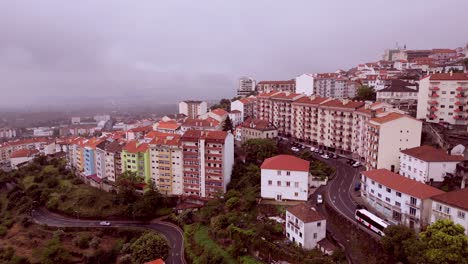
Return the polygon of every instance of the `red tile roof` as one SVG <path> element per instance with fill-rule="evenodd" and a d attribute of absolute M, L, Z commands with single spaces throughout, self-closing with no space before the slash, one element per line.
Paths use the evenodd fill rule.
<path fill-rule="evenodd" d="M 281 93 L 276 93 L 271 96 L 272 99 L 283 99 L 290 100 L 295 99 L 299 97 L 303 97 L 305 95 L 301 94 L 285 92 L 279 92 Z"/>
<path fill-rule="evenodd" d="M 209 140 L 213 140 L 224 141 L 227 135 L 227 132 L 223 131 L 213 131 L 193 130 L 189 130 L 185 132 L 181 138 L 182 141 L 187 141 L 203 139 Z"/>
<path fill-rule="evenodd" d="M 165 262 L 161 259 L 157 259 L 149 262 L 145 262 L 144 264 L 165 264 Z"/>
<path fill-rule="evenodd" d="M 436 74 L 429 75 L 430 80 L 455 80 L 464 81 L 468 81 L 468 74 L 466 73 L 434 73 Z M 424 77 L 425 78 L 428 76 Z"/>
<path fill-rule="evenodd" d="M 306 223 L 314 222 L 318 221 L 325 220 L 325 216 L 324 218 L 317 210 L 306 203 L 300 203 L 300 204 L 293 206 L 287 208 L 287 211 L 292 214 L 303 222 Z"/>
<path fill-rule="evenodd" d="M 251 118 L 249 118 L 240 125 L 245 128 L 260 130 L 262 131 L 271 130 L 276 130 L 277 128 L 267 120 L 257 119 Z"/>
<path fill-rule="evenodd" d="M 10 154 L 10 158 L 18 158 L 31 157 L 40 152 L 36 149 L 20 149 L 15 151 Z"/>
<path fill-rule="evenodd" d="M 179 143 L 181 136 L 177 134 L 174 134 L 164 133 L 156 136 L 149 144 L 162 145 L 168 145 L 175 146 L 179 145 Z"/>
<path fill-rule="evenodd" d="M 134 140 L 127 142 L 127 144 L 122 149 L 130 153 L 146 152 L 148 148 L 148 144 L 146 143 L 140 143 L 136 140 Z"/>
<path fill-rule="evenodd" d="M 440 149 L 437 149 L 431 146 L 425 145 L 423 146 L 417 147 L 404 150 L 400 151 L 403 153 L 421 160 L 429 162 L 459 162 L 464 160 L 463 156 L 454 155 L 450 155 L 444 151 Z"/>
<path fill-rule="evenodd" d="M 159 121 L 158 124 L 157 129 L 173 130 L 177 130 L 180 126 L 175 120 L 172 120 L 168 121 Z"/>
<path fill-rule="evenodd" d="M 450 49 L 432 49 L 432 54 L 443 53 L 457 53 L 456 50 Z"/>
<path fill-rule="evenodd" d="M 425 184 L 400 175 L 392 172 L 386 169 L 376 169 L 378 170 L 363 171 L 362 174 L 372 180 L 376 181 L 384 186 L 405 194 L 422 199 L 425 199 L 437 195 L 444 193 L 444 192 L 431 186 Z"/>
<path fill-rule="evenodd" d="M 385 116 L 372 118 L 371 121 L 382 124 L 388 122 L 404 117 L 405 115 L 399 113 L 393 112 L 390 113 L 386 115 Z"/>
<path fill-rule="evenodd" d="M 449 192 L 434 196 L 431 199 L 435 201 L 441 202 L 452 206 L 466 210 L 468 210 L 468 188 L 458 190 Z"/>
<path fill-rule="evenodd" d="M 323 106 L 328 107 L 347 108 L 352 109 L 356 109 L 363 106 L 365 103 L 361 101 L 342 100 L 338 100 L 337 99 L 333 100 L 330 100 L 325 102 L 320 105 Z"/>
<path fill-rule="evenodd" d="M 268 84 L 276 84 L 274 85 L 279 84 L 295 84 L 295 80 L 293 79 L 289 80 L 282 80 L 266 81 L 261 81 L 258 83 L 259 85 Z"/>
<path fill-rule="evenodd" d="M 182 125 L 182 126 L 189 127 L 215 127 L 219 126 L 220 122 L 210 117 L 206 119 L 186 119 Z"/>
<path fill-rule="evenodd" d="M 128 131 L 132 132 L 148 132 L 153 130 L 152 126 L 142 126 L 144 127 L 139 127 L 133 128 Z"/>
<path fill-rule="evenodd" d="M 245 97 L 247 98 L 242 98 L 238 100 L 240 101 L 244 104 L 246 104 L 254 102 L 256 99 L 255 97 Z"/>
<path fill-rule="evenodd" d="M 229 113 L 223 109 L 219 108 L 218 108 L 216 109 L 215 109 L 211 111 L 212 113 L 217 115 L 221 117 L 226 115 Z"/>
<path fill-rule="evenodd" d="M 262 164 L 260 169 L 281 170 L 300 171 L 304 171 L 308 172 L 309 170 L 310 162 L 291 155 L 279 155 L 266 159 Z"/>
<path fill-rule="evenodd" d="M 328 98 L 316 96 L 311 96 L 313 97 L 302 97 L 294 101 L 294 103 L 302 104 L 306 104 L 317 105 L 328 100 L 333 100 L 330 98 Z"/>

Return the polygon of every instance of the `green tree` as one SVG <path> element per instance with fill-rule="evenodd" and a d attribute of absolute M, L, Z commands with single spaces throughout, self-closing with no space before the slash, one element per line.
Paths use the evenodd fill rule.
<path fill-rule="evenodd" d="M 122 204 L 130 204 L 134 202 L 135 202 L 138 197 L 135 190 L 135 185 L 143 182 L 143 178 L 137 175 L 137 173 L 132 171 L 126 171 L 117 179 L 118 201 Z"/>
<path fill-rule="evenodd" d="M 468 263 L 468 237 L 464 235 L 464 230 L 463 226 L 454 223 L 448 219 L 444 219 L 436 222 L 429 226 L 426 231 L 420 232 L 420 240 L 426 247 L 424 255 L 428 263 Z"/>
<path fill-rule="evenodd" d="M 227 116 L 223 123 L 223 125 L 222 130 L 225 131 L 231 131 L 232 133 L 233 129 L 233 125 L 232 121 L 229 116 Z"/>
<path fill-rule="evenodd" d="M 168 257 L 169 249 L 168 243 L 167 243 L 166 239 L 159 234 L 153 232 L 149 232 L 144 234 L 133 243 L 131 247 L 132 251 L 132 257 L 133 263 L 142 263 L 150 261 L 158 258 L 165 259 Z"/>
<path fill-rule="evenodd" d="M 55 238 L 55 239 L 50 240 L 42 250 L 41 253 L 41 264 L 47 264 L 64 263 L 62 264 L 70 263 L 70 257 L 71 257 L 69 253 L 61 244 L 59 240 Z"/>
<path fill-rule="evenodd" d="M 384 230 L 385 236 L 382 237 L 382 241 L 383 247 L 388 254 L 398 260 L 403 262 L 407 262 L 407 258 L 406 255 L 404 242 L 412 239 L 416 239 L 416 234 L 413 229 L 410 228 L 403 225 L 392 225 Z"/>
<path fill-rule="evenodd" d="M 373 87 L 370 87 L 366 85 L 363 85 L 359 87 L 357 91 L 357 96 L 353 99 L 360 100 L 370 100 L 375 101 L 376 99 L 376 93 Z"/>
<path fill-rule="evenodd" d="M 210 107 L 211 111 L 212 110 L 219 108 L 226 110 L 226 111 L 230 112 L 230 100 L 226 98 L 224 98 L 220 100 L 218 104 L 215 104 Z"/>
<path fill-rule="evenodd" d="M 273 156 L 277 154 L 278 152 L 277 146 L 275 141 L 271 139 L 250 139 L 242 144 L 242 149 L 246 156 L 246 162 L 254 163 L 258 164 L 262 163 L 265 159 Z"/>
<path fill-rule="evenodd" d="M 133 207 L 133 216 L 139 218 L 148 218 L 154 216 L 157 209 L 162 207 L 166 205 L 163 196 L 156 189 L 152 188 L 145 192 L 142 198 L 136 200 L 132 207 Z"/>

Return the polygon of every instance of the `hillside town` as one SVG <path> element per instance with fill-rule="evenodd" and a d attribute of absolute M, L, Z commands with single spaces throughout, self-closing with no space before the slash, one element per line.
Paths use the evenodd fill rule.
<path fill-rule="evenodd" d="M 429 231 L 431 226 L 446 218 L 464 228 L 464 236 L 468 235 L 468 128 L 468 45 L 464 47 L 414 50 L 403 47 L 385 50 L 381 59 L 373 62 L 360 63 L 348 70 L 338 69 L 334 72 L 304 73 L 286 80 L 257 80 L 251 77 L 240 77 L 235 98 L 221 100 L 218 104 L 210 105 L 205 101 L 188 99 L 178 103 L 178 113 L 156 117 L 151 113 L 144 119 L 123 118 L 106 114 L 71 117 L 69 124 L 24 128 L 0 127 L 0 166 L 6 172 L 18 171 L 29 166 L 40 157 L 65 160 L 67 170 L 87 185 L 105 192 L 119 192 L 121 180 L 131 174 L 142 180 L 130 185 L 140 196 L 153 187 L 161 194 L 176 200 L 172 211 L 176 216 L 203 211 L 216 201 L 235 197 L 239 202 L 246 194 L 242 189 L 233 189 L 247 172 L 238 172 L 240 164 L 252 164 L 259 172 L 258 189 L 253 203 L 259 206 L 282 206 L 284 210 L 263 215 L 280 226 L 279 241 L 286 241 L 305 250 L 318 250 L 322 256 L 332 256 L 343 250 L 345 258 L 352 259 L 348 242 L 335 222 L 337 217 L 351 229 L 358 230 L 370 240 L 382 240 L 390 226 L 405 226 L 417 234 Z M 260 252 L 254 257 L 258 263 L 295 263 L 280 255 L 273 258 Z M 276 150 L 270 155 L 264 155 L 264 150 L 257 150 L 253 159 L 246 146 L 262 146 L 271 141 Z M 234 223 L 222 226 L 241 237 L 249 235 L 237 230 L 248 226 Z M 329 166 L 331 173 L 319 175 L 317 166 Z M 209 227 L 219 216 L 203 224 Z M 259 209 L 254 222 L 261 218 Z"/>

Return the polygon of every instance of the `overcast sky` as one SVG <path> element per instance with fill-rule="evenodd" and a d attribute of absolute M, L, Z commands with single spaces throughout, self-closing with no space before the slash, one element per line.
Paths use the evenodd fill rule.
<path fill-rule="evenodd" d="M 52 104 L 75 97 L 83 100 L 106 97 L 152 98 L 157 103 L 189 98 L 212 99 L 234 95 L 238 77 L 246 75 L 259 79 L 288 79 L 305 72 L 322 72 L 350 68 L 357 63 L 379 60 L 384 50 L 406 42 L 407 48 L 454 48 L 468 43 L 467 11 L 468 1 L 416 0 L 381 1 L 375 0 L 357 1 L 328 1 L 306 0 L 302 1 L 244 0 L 217 1 L 137 0 L 81 0 L 77 1 L 51 0 L 1 0 L 0 5 L 0 106 Z"/>

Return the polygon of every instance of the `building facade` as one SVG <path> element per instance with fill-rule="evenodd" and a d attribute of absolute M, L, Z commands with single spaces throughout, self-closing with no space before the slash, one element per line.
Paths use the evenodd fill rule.
<path fill-rule="evenodd" d="M 261 81 L 257 84 L 256 89 L 256 91 L 260 93 L 268 93 L 274 91 L 280 91 L 285 92 L 294 93 L 296 89 L 296 84 L 294 79 L 290 80 L 270 81 Z"/>
<path fill-rule="evenodd" d="M 266 139 L 276 139 L 278 132 L 275 126 L 274 126 L 266 120 L 255 119 L 253 118 L 249 118 L 240 125 L 241 130 L 240 134 L 240 138 L 241 144 L 248 140 L 257 138 Z"/>
<path fill-rule="evenodd" d="M 363 171 L 361 174 L 361 196 L 370 207 L 380 215 L 382 215 L 389 221 L 395 224 L 403 224 L 418 231 L 422 228 L 430 224 L 431 210 L 432 210 L 430 197 L 444 193 L 442 191 L 433 187 L 402 176 L 385 169 L 379 169 L 377 170 Z"/>
<path fill-rule="evenodd" d="M 315 208 L 311 207 L 305 203 L 300 204 L 287 208 L 286 213 L 286 235 L 289 240 L 303 248 L 310 250 L 316 248 L 319 241 L 325 239 L 326 235 L 326 220 Z"/>
<path fill-rule="evenodd" d="M 189 118 L 193 118 L 192 119 L 196 118 L 200 115 L 207 113 L 207 103 L 203 101 L 199 101 L 187 100 L 188 101 L 183 101 L 179 103 L 179 114 L 183 114 Z"/>
<path fill-rule="evenodd" d="M 248 96 L 255 92 L 256 82 L 253 78 L 249 77 L 241 77 L 239 80 L 239 86 L 237 90 L 237 95 L 240 96 Z"/>
<path fill-rule="evenodd" d="M 436 73 L 421 79 L 419 85 L 417 112 L 417 118 L 432 123 L 437 123 L 442 122 L 454 125 L 461 125 L 466 126 L 468 123 L 468 102 L 467 98 L 468 94 L 468 73 Z"/>
<path fill-rule="evenodd" d="M 457 164 L 464 160 L 464 157 L 460 155 L 450 155 L 446 152 L 442 150 L 433 148 L 435 147 L 425 145 L 423 146 L 407 149 L 401 151 L 399 174 L 401 175 L 420 182 L 426 183 L 434 181 L 437 182 L 442 182 L 447 174 L 455 175 L 455 173 Z"/>
<path fill-rule="evenodd" d="M 245 120 L 249 117 L 253 117 L 254 115 L 255 104 L 256 98 L 254 97 L 245 97 L 247 98 L 242 98 L 238 100 L 231 102 L 231 111 L 235 111 L 236 110 L 241 112 L 241 116 L 243 122 Z"/>
<path fill-rule="evenodd" d="M 304 94 L 308 96 L 315 94 L 314 78 L 313 74 L 303 74 L 295 78 L 296 86 L 296 88 L 295 93 Z"/>
<path fill-rule="evenodd" d="M 150 161 L 148 147 L 148 143 L 137 141 L 139 140 L 131 140 L 122 148 L 121 157 L 121 162 L 122 172 L 128 171 L 135 172 L 137 176 L 138 176 L 144 179 L 147 184 L 151 181 L 150 172 Z"/>
<path fill-rule="evenodd" d="M 183 194 L 209 198 L 214 197 L 216 194 L 226 192 L 226 188 L 231 179 L 232 168 L 234 163 L 234 138 L 232 134 L 224 131 L 211 131 L 189 130 L 181 137 L 181 142 L 183 158 Z"/>
<path fill-rule="evenodd" d="M 310 165 L 309 161 L 303 160 L 294 156 L 288 155 L 279 155 L 266 159 L 261 166 L 261 197 L 266 199 L 285 200 L 307 201 L 308 197 L 309 183 L 309 167 Z"/>
<path fill-rule="evenodd" d="M 448 219 L 452 220 L 455 224 L 459 224 L 464 227 L 465 231 L 465 235 L 468 235 L 468 188 L 462 189 L 434 196 L 431 198 L 432 202 L 431 224 L 439 220 L 444 219 Z"/>

